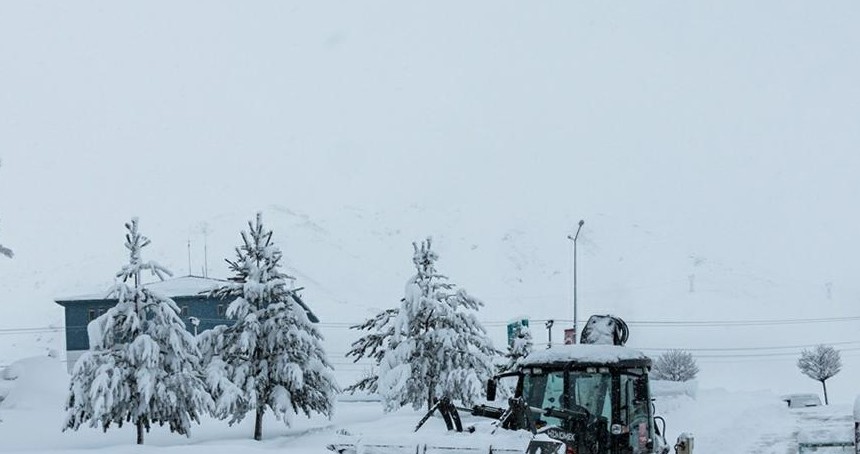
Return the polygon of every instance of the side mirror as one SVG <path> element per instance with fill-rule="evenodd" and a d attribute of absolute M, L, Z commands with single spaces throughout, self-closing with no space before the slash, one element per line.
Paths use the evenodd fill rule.
<path fill-rule="evenodd" d="M 497 385 L 496 381 L 492 377 L 487 381 L 486 392 L 486 397 L 488 401 L 496 401 Z"/>

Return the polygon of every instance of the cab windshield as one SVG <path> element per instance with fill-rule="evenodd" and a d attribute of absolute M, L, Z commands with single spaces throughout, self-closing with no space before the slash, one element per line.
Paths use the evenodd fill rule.
<path fill-rule="evenodd" d="M 568 379 L 566 384 L 564 378 L 565 371 L 532 371 L 524 376 L 523 387 L 523 396 L 529 406 L 542 409 L 551 408 L 574 410 L 586 409 L 592 416 L 611 419 L 611 376 L 608 371 L 601 372 L 591 369 L 587 371 L 568 370 Z M 556 425 L 562 423 L 557 418 L 543 417 L 546 423 Z"/>

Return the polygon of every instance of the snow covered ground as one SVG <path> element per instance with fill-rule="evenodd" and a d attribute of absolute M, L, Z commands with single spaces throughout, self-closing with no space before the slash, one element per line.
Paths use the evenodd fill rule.
<path fill-rule="evenodd" d="M 327 453 L 325 446 L 336 439 L 339 431 L 374 436 L 410 433 L 421 414 L 408 409 L 385 415 L 379 402 L 365 402 L 346 399 L 338 402 L 334 419 L 296 417 L 293 427 L 287 427 L 272 418 L 265 420 L 263 442 L 251 441 L 253 424 L 251 419 L 232 427 L 221 421 L 207 419 L 194 428 L 189 438 L 175 435 L 162 428 L 154 428 L 147 436 L 145 446 L 134 446 L 134 427 L 113 428 L 104 433 L 96 429 L 82 429 L 77 432 L 61 432 L 64 413 L 62 409 L 68 378 L 63 364 L 55 358 L 31 358 L 16 363 L 0 375 L 0 396 L 5 396 L 0 406 L 0 452 L 52 453 L 89 451 L 102 452 L 152 452 L 155 446 L 160 451 L 182 454 L 203 453 L 264 452 Z M 695 434 L 695 452 L 701 454 L 744 453 L 777 454 L 796 453 L 797 440 L 851 440 L 852 408 L 844 405 L 795 410 L 788 409 L 777 395 L 767 392 L 733 392 L 717 389 L 685 390 L 681 392 L 657 385 L 655 390 L 658 413 L 666 417 L 668 438 L 672 442 L 681 431 Z M 442 422 L 434 419 L 421 429 L 419 438 L 436 439 L 446 436 Z"/>

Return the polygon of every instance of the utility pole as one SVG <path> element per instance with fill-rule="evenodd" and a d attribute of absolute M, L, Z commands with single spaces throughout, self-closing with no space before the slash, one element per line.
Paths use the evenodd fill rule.
<path fill-rule="evenodd" d="M 572 247 L 572 260 L 573 264 L 572 269 L 572 279 L 573 319 L 573 343 L 576 343 L 576 337 L 578 333 L 578 329 L 577 322 L 578 318 L 577 297 L 577 240 L 585 220 L 580 220 L 578 223 L 578 227 L 574 235 L 568 235 L 567 238 L 571 241 Z"/>

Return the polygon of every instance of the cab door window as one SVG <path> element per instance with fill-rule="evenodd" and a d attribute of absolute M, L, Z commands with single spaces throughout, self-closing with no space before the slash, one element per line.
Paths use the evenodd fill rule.
<path fill-rule="evenodd" d="M 651 438 L 649 420 L 649 403 L 647 392 L 647 384 L 645 376 L 621 374 L 620 379 L 620 406 L 623 431 L 628 434 L 630 446 L 635 454 L 647 452 L 647 443 Z"/>

